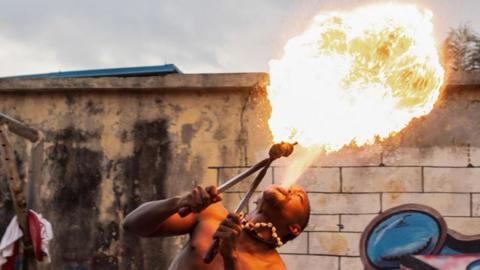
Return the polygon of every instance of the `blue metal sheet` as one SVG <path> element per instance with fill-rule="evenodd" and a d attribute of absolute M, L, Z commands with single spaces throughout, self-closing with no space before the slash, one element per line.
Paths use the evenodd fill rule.
<path fill-rule="evenodd" d="M 38 74 L 26 75 L 3 77 L 4 78 L 26 79 L 41 78 L 75 78 L 98 77 L 129 77 L 148 76 L 163 75 L 175 73 L 183 73 L 173 64 L 165 64 L 167 65 L 155 66 L 131 67 L 120 68 L 100 69 L 88 70 L 74 71 L 58 72 Z"/>

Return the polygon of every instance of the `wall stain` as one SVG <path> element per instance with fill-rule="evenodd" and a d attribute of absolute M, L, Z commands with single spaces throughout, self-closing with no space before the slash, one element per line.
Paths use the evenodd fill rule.
<path fill-rule="evenodd" d="M 70 127 L 56 133 L 53 146 L 47 148 L 48 158 L 51 163 L 50 172 L 53 176 L 49 184 L 55 192 L 50 203 L 51 209 L 48 215 L 52 220 L 56 241 L 53 247 L 54 260 L 65 261 L 64 268 L 73 265 L 88 266 L 89 262 L 93 255 L 95 234 L 96 234 L 95 221 L 98 217 L 97 204 L 99 193 L 99 185 L 102 179 L 101 169 L 102 153 L 83 147 L 76 146 L 79 141 L 98 140 L 98 137 Z"/>
<path fill-rule="evenodd" d="M 103 107 L 99 106 L 99 105 L 94 103 L 92 100 L 88 100 L 88 101 L 85 106 L 88 113 L 92 115 L 96 115 L 104 113 L 104 111 Z"/>
<path fill-rule="evenodd" d="M 190 145 L 191 143 L 191 141 L 195 134 L 195 132 L 194 128 L 192 124 L 186 124 L 182 125 L 181 135 L 182 139 L 182 143 Z"/>
<path fill-rule="evenodd" d="M 167 194 L 165 189 L 167 177 L 171 160 L 170 142 L 168 134 L 168 121 L 164 119 L 160 119 L 153 121 L 140 121 L 135 124 L 133 129 L 134 151 L 133 156 L 118 160 L 115 165 L 119 172 L 114 180 L 115 208 L 120 212 L 123 217 L 136 208 L 143 202 L 165 198 Z M 122 233 L 119 239 L 119 248 L 122 259 L 120 268 L 125 269 L 164 269 L 168 267 L 168 263 L 166 254 L 170 254 L 171 250 L 166 249 L 162 249 L 162 239 L 157 239 L 150 241 L 140 241 L 140 238 L 128 233 Z M 145 265 L 144 257 L 149 257 L 148 264 L 152 266 Z M 121 223 L 117 225 L 121 228 Z M 161 254 L 164 256 L 157 256 Z"/>

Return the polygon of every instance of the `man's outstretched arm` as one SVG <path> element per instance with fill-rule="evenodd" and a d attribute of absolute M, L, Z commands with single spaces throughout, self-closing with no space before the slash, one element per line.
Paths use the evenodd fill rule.
<path fill-rule="evenodd" d="M 187 194 L 182 196 L 178 196 L 167 199 L 149 202 L 145 203 L 127 215 L 123 225 L 125 230 L 143 237 L 166 236 L 185 234 L 191 232 L 195 226 L 197 221 L 195 213 L 199 213 L 211 204 L 220 201 L 221 199 L 217 192 L 216 187 L 211 186 L 204 189 L 201 187 L 197 187 Z M 178 213 L 179 209 L 183 207 L 187 207 L 191 209 L 193 213 L 182 218 Z"/>

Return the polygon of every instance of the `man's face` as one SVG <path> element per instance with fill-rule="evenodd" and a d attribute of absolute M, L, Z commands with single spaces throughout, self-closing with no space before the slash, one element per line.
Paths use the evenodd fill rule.
<path fill-rule="evenodd" d="M 294 186 L 287 188 L 277 185 L 271 185 L 264 190 L 263 195 L 259 201 L 258 210 L 270 218 L 274 222 L 279 222 L 283 220 L 287 222 L 293 222 L 298 220 L 301 216 L 305 215 L 309 204 L 308 197 L 305 191 L 300 186 Z"/>

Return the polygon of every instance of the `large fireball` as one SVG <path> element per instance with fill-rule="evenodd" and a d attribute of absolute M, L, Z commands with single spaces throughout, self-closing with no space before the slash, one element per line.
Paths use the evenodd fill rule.
<path fill-rule="evenodd" d="M 282 59 L 270 61 L 270 82 L 268 93 L 272 108 L 272 114 L 269 123 L 275 141 L 297 141 L 305 147 L 320 147 L 328 151 L 334 151 L 354 141 L 359 145 L 373 142 L 376 137 L 384 138 L 404 128 L 412 119 L 429 113 L 438 97 L 444 74 L 432 33 L 431 12 L 420 9 L 412 5 L 396 4 L 370 6 L 347 12 L 337 12 L 320 15 L 315 18 L 313 24 L 302 34 L 287 41 Z"/>

